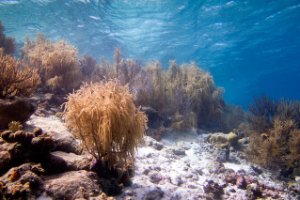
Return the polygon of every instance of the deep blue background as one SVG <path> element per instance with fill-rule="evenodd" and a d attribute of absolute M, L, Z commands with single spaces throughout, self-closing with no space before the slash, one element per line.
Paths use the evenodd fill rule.
<path fill-rule="evenodd" d="M 6 34 L 15 37 L 20 47 L 26 36 L 32 37 L 38 32 L 43 32 L 53 40 L 64 38 L 79 48 L 81 54 L 90 54 L 98 58 L 106 58 L 111 59 L 114 48 L 120 48 L 125 56 L 135 58 L 144 62 L 148 60 L 160 60 L 166 66 L 170 59 L 176 59 L 178 63 L 195 61 L 202 67 L 211 72 L 217 84 L 225 89 L 225 98 L 227 102 L 238 104 L 246 107 L 253 97 L 263 93 L 276 98 L 283 98 L 300 99 L 300 0 L 294 0 L 238 0 L 233 1 L 217 0 L 77 0 L 0 0 L 0 17 L 6 28 Z"/>

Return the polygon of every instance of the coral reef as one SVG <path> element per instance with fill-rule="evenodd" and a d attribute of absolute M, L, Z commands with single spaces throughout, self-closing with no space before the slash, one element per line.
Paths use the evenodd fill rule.
<path fill-rule="evenodd" d="M 281 100 L 282 101 L 275 101 L 266 97 L 262 97 L 254 102 L 256 103 L 249 108 L 252 113 L 249 119 L 250 129 L 251 133 L 249 134 L 250 142 L 250 148 L 248 152 L 249 158 L 256 163 L 269 168 L 280 170 L 281 172 L 280 176 L 287 178 L 289 176 L 299 176 L 300 160 L 300 111 L 300 103 Z"/>
<path fill-rule="evenodd" d="M 0 50 L 0 98 L 5 98 L 9 96 L 27 96 L 33 93 L 39 84 L 40 80 L 39 76 L 36 71 L 32 68 L 27 66 L 23 66 L 21 62 L 16 60 L 16 59 L 8 55 L 5 55 L 1 49 Z"/>
<path fill-rule="evenodd" d="M 42 178 L 40 176 L 44 173 L 44 169 L 38 164 L 30 163 L 26 163 L 16 167 L 11 168 L 6 174 L 1 177 L 0 185 L 0 195 L 5 199 L 35 199 L 35 197 L 39 196 L 43 190 L 44 186 Z"/>
<path fill-rule="evenodd" d="M 1 48 L 3 49 L 5 54 L 13 54 L 15 52 L 16 48 L 15 42 L 14 38 L 8 37 L 5 36 L 4 32 L 5 30 L 3 25 L 1 21 L 0 22 L 0 50 Z"/>
<path fill-rule="evenodd" d="M 24 46 L 22 50 L 23 56 L 26 61 L 37 68 L 41 78 L 43 86 L 47 86 L 50 90 L 58 92 L 66 92 L 71 91 L 80 85 L 82 75 L 80 69 L 80 63 L 78 57 L 78 53 L 76 48 L 62 40 L 57 42 L 52 42 L 48 40 L 41 34 L 39 34 L 34 41 L 27 39 Z"/>
<path fill-rule="evenodd" d="M 172 118 L 171 126 L 176 129 L 181 130 L 185 130 L 191 128 L 209 128 L 217 124 L 213 122 L 219 119 L 224 106 L 224 103 L 222 97 L 222 90 L 215 87 L 212 77 L 206 72 L 202 70 L 193 63 L 179 66 L 174 62 L 170 62 L 169 68 L 166 71 L 162 69 L 161 65 L 156 62 L 148 64 L 145 69 L 148 76 L 148 87 L 143 87 L 143 89 L 138 95 L 136 101 L 138 105 L 149 106 L 156 110 L 165 118 Z"/>
<path fill-rule="evenodd" d="M 76 137 L 81 139 L 85 148 L 98 160 L 104 160 L 111 167 L 121 167 L 126 166 L 129 161 L 133 158 L 134 151 L 144 134 L 147 120 L 145 114 L 137 109 L 134 104 L 132 94 L 130 94 L 128 88 L 120 85 L 118 82 L 111 81 L 104 83 L 86 84 L 74 93 L 69 95 L 67 103 L 65 105 L 65 118 L 67 126 L 70 128 Z"/>
<path fill-rule="evenodd" d="M 96 196 L 108 197 L 104 194 L 101 194 L 103 188 L 99 181 L 103 180 L 98 177 L 96 173 L 90 171 L 90 166 L 92 159 L 89 154 L 83 154 L 79 155 L 56 150 L 65 150 L 70 145 L 74 146 L 72 141 L 64 139 L 66 144 L 62 145 L 62 139 L 52 136 L 54 133 L 45 133 L 40 128 L 36 128 L 32 131 L 19 130 L 15 132 L 8 130 L 1 132 L 0 137 L 0 198 L 9 199 L 35 199 L 40 196 L 45 197 L 50 197 L 56 199 L 69 199 L 84 198 Z M 106 187 L 115 188 L 120 188 L 119 186 L 111 184 Z"/>
<path fill-rule="evenodd" d="M 21 130 L 14 132 L 8 130 L 2 132 L 0 140 L 1 144 L 0 148 L 1 152 L 1 155 L 7 155 L 0 166 L 0 175 L 7 171 L 6 170 L 10 168 L 26 162 L 33 162 L 43 160 L 47 158 L 50 151 L 54 149 L 55 145 L 53 139 L 49 135 L 45 134 L 41 134 L 36 131 L 32 132 L 28 132 Z"/>

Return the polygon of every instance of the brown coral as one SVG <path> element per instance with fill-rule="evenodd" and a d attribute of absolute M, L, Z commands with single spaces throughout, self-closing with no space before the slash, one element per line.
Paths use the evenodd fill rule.
<path fill-rule="evenodd" d="M 224 106 L 221 89 L 215 87 L 212 77 L 206 72 L 202 70 L 193 63 L 179 66 L 173 61 L 171 61 L 168 70 L 162 70 L 160 63 L 154 62 L 147 65 L 145 70 L 149 78 L 147 84 L 143 85 L 149 86 L 141 90 L 137 97 L 137 103 L 140 105 L 149 106 L 153 108 L 166 118 L 168 117 L 172 117 L 174 127 L 185 127 L 187 128 L 208 127 L 212 126 L 211 121 L 216 121 L 220 116 Z M 183 122 L 182 120 L 178 120 L 178 116 L 182 116 Z M 182 126 L 181 124 L 186 124 Z"/>
<path fill-rule="evenodd" d="M 82 140 L 84 147 L 98 160 L 104 159 L 111 167 L 120 166 L 125 166 L 129 159 L 133 158 L 135 148 L 142 138 L 146 127 L 146 118 L 145 114 L 138 110 L 133 103 L 133 96 L 129 92 L 128 88 L 120 85 L 118 82 L 110 81 L 104 84 L 103 83 L 87 84 L 83 86 L 76 92 L 68 96 L 68 101 L 65 105 L 65 117 L 67 125 L 71 128 L 74 135 Z"/>
<path fill-rule="evenodd" d="M 4 98 L 10 96 L 27 96 L 33 93 L 36 88 L 40 82 L 40 80 L 39 76 L 36 71 L 32 68 L 27 66 L 23 66 L 21 62 L 16 60 L 16 59 L 8 55 L 4 55 L 3 50 L 0 49 L 0 98 Z"/>
<path fill-rule="evenodd" d="M 28 62 L 37 67 L 39 73 L 41 77 L 42 81 L 44 85 L 48 85 L 52 90 L 59 91 L 71 91 L 80 85 L 81 79 L 80 64 L 78 58 L 78 53 L 76 48 L 62 40 L 57 42 L 51 42 L 44 37 L 44 36 L 40 34 L 37 37 L 35 41 L 30 41 L 28 38 L 23 49 L 23 54 L 24 58 L 28 60 Z"/>
<path fill-rule="evenodd" d="M 300 103 L 296 101 L 295 102 L 285 101 L 278 101 L 270 100 L 266 97 L 261 97 L 261 99 L 256 100 L 256 104 L 253 105 L 251 109 L 252 115 L 249 121 L 251 129 L 253 133 L 249 135 L 250 139 L 250 148 L 248 154 L 250 159 L 257 163 L 269 168 L 281 169 L 283 171 L 289 171 L 289 169 L 295 169 L 300 167 L 300 123 Z"/>

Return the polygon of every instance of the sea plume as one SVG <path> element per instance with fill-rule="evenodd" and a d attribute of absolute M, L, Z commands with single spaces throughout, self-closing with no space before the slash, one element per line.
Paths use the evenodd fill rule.
<path fill-rule="evenodd" d="M 40 82 L 40 78 L 36 71 L 32 67 L 24 66 L 23 66 L 21 62 L 12 57 L 8 55 L 4 55 L 4 51 L 0 48 L 0 98 L 5 98 L 11 96 L 28 96 L 33 93 L 39 84 Z"/>
<path fill-rule="evenodd" d="M 51 90 L 58 91 L 71 91 L 77 88 L 80 84 L 82 75 L 80 69 L 80 63 L 78 57 L 78 53 L 77 49 L 73 46 L 62 40 L 57 42 L 52 42 L 48 40 L 41 34 L 38 34 L 35 41 L 27 40 L 22 50 L 24 59 L 37 68 L 42 80 L 43 85 L 48 86 Z"/>
<path fill-rule="evenodd" d="M 65 105 L 65 118 L 67 126 L 71 129 L 74 136 L 81 139 L 84 146 L 97 160 L 103 160 L 107 162 L 110 167 L 121 167 L 125 165 L 133 158 L 135 149 L 143 137 L 145 131 L 147 119 L 144 113 L 138 110 L 134 104 L 132 95 L 127 88 L 114 81 L 109 81 L 106 83 L 98 83 L 86 84 L 74 93 L 69 95 L 67 103 Z"/>

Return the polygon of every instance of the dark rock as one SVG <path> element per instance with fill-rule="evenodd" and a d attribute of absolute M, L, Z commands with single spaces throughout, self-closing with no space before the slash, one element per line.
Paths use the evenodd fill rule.
<path fill-rule="evenodd" d="M 149 128 L 157 129 L 158 128 L 162 126 L 162 118 L 156 110 L 150 107 L 143 106 L 142 108 L 141 106 L 141 110 L 145 112 L 148 118 L 148 124 L 147 124 Z"/>
<path fill-rule="evenodd" d="M 31 163 L 26 163 L 22 165 L 21 166 L 12 168 L 5 174 L 1 177 L 2 187 L 2 192 L 4 199 L 34 199 L 42 193 L 44 189 L 43 186 L 43 182 L 39 175 L 43 173 L 43 170 L 40 165 L 35 164 Z"/>
<path fill-rule="evenodd" d="M 50 136 L 46 135 L 40 135 L 42 136 L 35 137 L 32 139 L 31 144 L 32 149 L 38 154 L 44 154 L 49 152 L 55 148 L 55 141 Z"/>
<path fill-rule="evenodd" d="M 260 175 L 260 173 L 261 175 L 263 171 L 262 170 L 259 166 L 257 166 L 251 165 L 251 169 L 256 173 Z"/>
<path fill-rule="evenodd" d="M 7 128 L 9 123 L 13 121 L 17 121 L 21 123 L 22 123 L 26 122 L 35 111 L 36 110 L 35 106 L 31 103 L 30 103 L 28 99 L 16 97 L 12 99 L 0 99 L 0 128 Z"/>
<path fill-rule="evenodd" d="M 112 196 L 120 195 L 122 192 L 123 187 L 122 184 L 118 184 L 118 181 L 112 178 L 113 179 L 100 179 L 99 181 L 102 189 L 107 195 Z"/>
<path fill-rule="evenodd" d="M 225 175 L 225 181 L 226 183 L 230 183 L 234 185 L 236 184 L 237 177 L 236 173 L 232 172 L 234 173 L 229 173 Z"/>
<path fill-rule="evenodd" d="M 222 186 L 215 182 L 211 180 L 207 180 L 209 181 L 206 181 L 203 187 L 205 193 L 206 193 L 214 199 L 220 199 L 221 197 L 224 193 L 224 186 Z"/>
<path fill-rule="evenodd" d="M 42 129 L 38 127 L 35 127 L 33 131 L 31 132 L 35 135 L 33 136 L 37 136 L 35 137 L 42 135 L 43 133 Z"/>
<path fill-rule="evenodd" d="M 47 174 L 54 174 L 66 172 L 68 169 L 67 163 L 66 162 L 63 158 L 50 154 L 40 160 L 44 169 L 46 170 Z"/>
<path fill-rule="evenodd" d="M 247 184 L 246 183 L 244 176 L 239 175 L 236 180 L 236 184 L 238 188 L 242 189 L 246 189 Z"/>
<path fill-rule="evenodd" d="M 60 95 L 56 94 L 57 95 L 50 93 L 46 93 L 44 96 L 44 100 L 48 102 L 48 104 L 53 105 L 55 106 L 60 105 L 65 102 L 65 97 L 64 95 Z"/>
<path fill-rule="evenodd" d="M 158 142 L 153 142 L 152 146 L 153 146 L 154 149 L 159 150 L 163 149 L 164 145 Z"/>
<path fill-rule="evenodd" d="M 164 197 L 164 193 L 160 188 L 156 188 L 154 189 L 153 189 L 148 192 L 143 196 L 143 200 L 160 200 Z"/>
<path fill-rule="evenodd" d="M 162 179 L 162 177 L 160 173 L 154 172 L 150 172 L 149 175 L 150 181 L 153 183 L 158 184 Z"/>
<path fill-rule="evenodd" d="M 21 130 L 19 130 L 14 133 L 10 134 L 9 141 L 13 142 L 17 142 L 21 144 L 26 144 L 26 145 L 30 143 L 31 143 L 32 140 L 34 136 L 32 133 L 23 131 Z"/>
<path fill-rule="evenodd" d="M 85 170 L 81 170 L 79 171 L 75 171 L 67 172 L 53 176 L 46 178 L 48 179 L 44 182 L 46 193 L 54 199 L 71 199 L 82 198 L 87 199 L 88 197 L 95 196 L 101 194 L 101 191 L 98 184 L 97 183 L 97 176 L 95 173 L 86 171 Z"/>
<path fill-rule="evenodd" d="M 121 193 L 123 186 L 127 186 L 131 185 L 130 177 L 134 176 L 133 175 L 133 165 L 129 165 L 125 168 L 127 169 L 121 168 L 111 168 L 106 162 L 93 160 L 92 164 L 91 162 L 90 170 L 96 172 L 97 174 L 100 178 L 100 183 L 102 187 L 103 191 L 109 195 L 117 195 L 121 194 Z"/>
<path fill-rule="evenodd" d="M 88 154 L 82 155 L 77 155 L 73 153 L 68 153 L 60 151 L 56 151 L 51 153 L 52 157 L 60 158 L 61 159 L 65 161 L 67 170 L 75 170 L 73 171 L 80 170 L 89 170 L 90 165 L 92 161 L 92 156 Z"/>
<path fill-rule="evenodd" d="M 69 153 L 73 153 L 78 155 L 82 153 L 82 148 L 74 138 L 71 134 L 66 134 L 62 133 L 62 134 L 54 132 L 52 132 L 46 133 L 50 135 L 55 139 L 53 139 L 55 143 L 55 149 L 54 147 L 53 151 L 63 151 Z"/>
<path fill-rule="evenodd" d="M 259 198 L 263 197 L 262 196 L 262 191 L 258 184 L 256 183 L 252 183 L 247 186 L 247 190 L 246 195 L 247 199 L 252 200 Z"/>
<path fill-rule="evenodd" d="M 229 146 L 223 146 L 218 149 L 218 153 L 216 159 L 218 162 L 225 162 L 229 160 L 230 153 L 230 149 Z"/>
<path fill-rule="evenodd" d="M 9 130 L 6 130 L 2 132 L 1 135 L 2 139 L 3 139 L 8 142 L 13 142 L 10 140 L 12 133 L 13 135 L 13 132 Z"/>
<path fill-rule="evenodd" d="M 174 149 L 172 150 L 173 154 L 174 154 L 178 156 L 185 156 L 186 154 L 184 150 L 178 149 Z"/>
<path fill-rule="evenodd" d="M 179 186 L 183 184 L 184 183 L 181 177 L 179 176 L 173 176 L 175 177 L 171 176 L 171 183 L 177 186 Z"/>
<path fill-rule="evenodd" d="M 1 174 L 7 170 L 9 169 L 11 160 L 11 157 L 8 151 L 0 151 L 0 174 Z"/>

